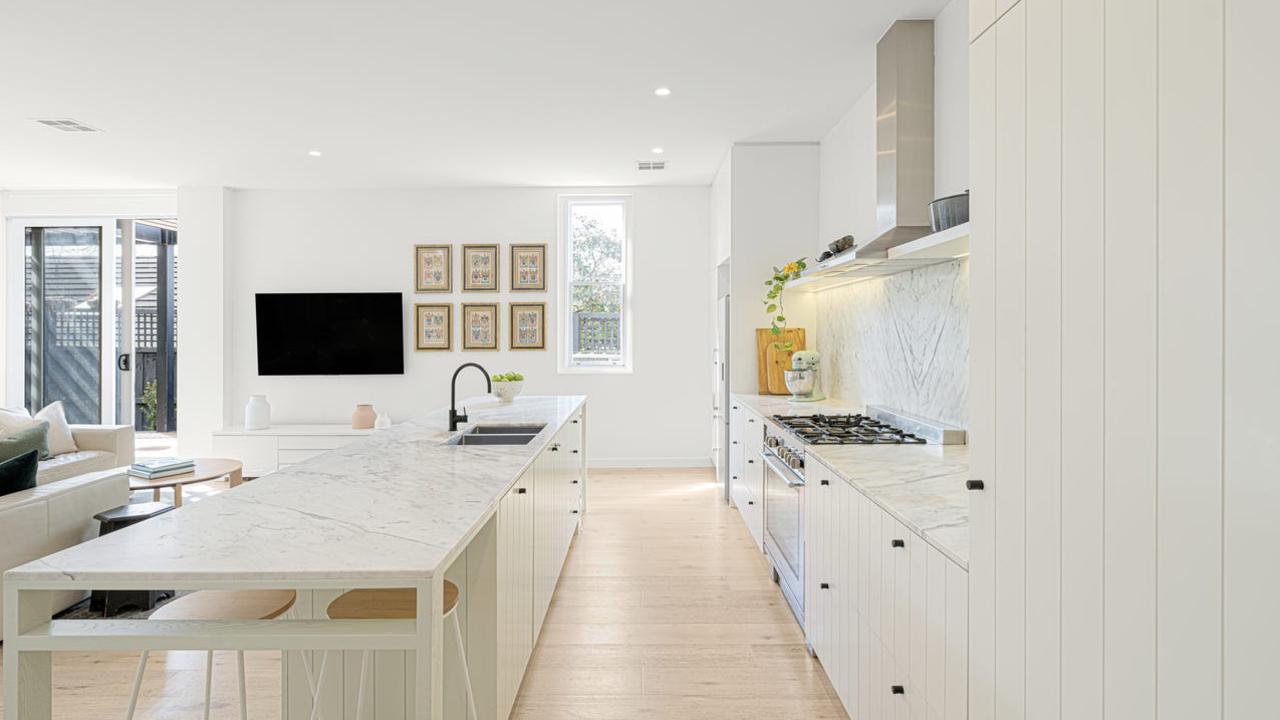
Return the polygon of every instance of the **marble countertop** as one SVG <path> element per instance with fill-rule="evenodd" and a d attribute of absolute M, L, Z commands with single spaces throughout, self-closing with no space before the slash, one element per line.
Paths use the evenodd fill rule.
<path fill-rule="evenodd" d="M 807 456 L 816 458 L 952 560 L 967 569 L 969 552 L 968 497 L 965 482 L 969 476 L 968 445 L 813 445 L 805 447 Z M 835 400 L 794 404 L 785 396 L 765 396 L 734 393 L 732 397 L 767 418 L 775 414 L 860 413 L 862 408 Z"/>
<path fill-rule="evenodd" d="M 547 423 L 528 446 L 448 446 L 447 410 L 441 410 L 373 434 L 309 460 L 133 526 L 9 570 L 4 579 L 45 583 L 125 580 L 248 581 L 417 580 L 443 571 L 454 550 L 496 510 L 498 502 L 574 413 L 586 402 L 583 396 L 518 397 L 513 404 L 501 404 L 489 396 L 465 401 L 472 423 Z"/>

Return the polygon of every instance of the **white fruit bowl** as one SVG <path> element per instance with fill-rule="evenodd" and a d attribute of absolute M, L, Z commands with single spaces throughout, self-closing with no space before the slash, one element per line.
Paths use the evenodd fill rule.
<path fill-rule="evenodd" d="M 492 394 L 499 399 L 500 402 L 509 403 L 513 401 L 515 397 L 519 395 L 523 388 L 523 381 L 501 381 L 499 382 L 492 382 Z"/>

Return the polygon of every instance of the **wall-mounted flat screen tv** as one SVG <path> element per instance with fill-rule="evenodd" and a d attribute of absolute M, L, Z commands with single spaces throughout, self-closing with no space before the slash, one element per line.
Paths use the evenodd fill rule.
<path fill-rule="evenodd" d="M 266 376 L 295 375 L 349 375 L 404 374 L 404 330 L 401 292 L 381 292 L 377 293 L 257 293 L 255 299 L 258 366 L 258 374 Z"/>

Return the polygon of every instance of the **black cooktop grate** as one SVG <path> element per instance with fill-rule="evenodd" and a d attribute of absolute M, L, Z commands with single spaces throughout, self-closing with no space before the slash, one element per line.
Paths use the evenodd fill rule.
<path fill-rule="evenodd" d="M 807 444 L 831 445 L 844 444 L 925 444 L 927 440 L 861 414 L 837 415 L 818 415 L 806 416 L 784 415 L 774 415 L 773 419 Z"/>

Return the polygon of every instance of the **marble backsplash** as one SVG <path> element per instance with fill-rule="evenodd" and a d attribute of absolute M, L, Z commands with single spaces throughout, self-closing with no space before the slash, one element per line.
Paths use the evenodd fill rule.
<path fill-rule="evenodd" d="M 960 260 L 823 291 L 816 295 L 817 350 L 823 354 L 822 383 L 827 395 L 858 405 L 880 405 L 965 428 L 968 417 L 967 397 L 969 332 L 968 259 Z"/>

